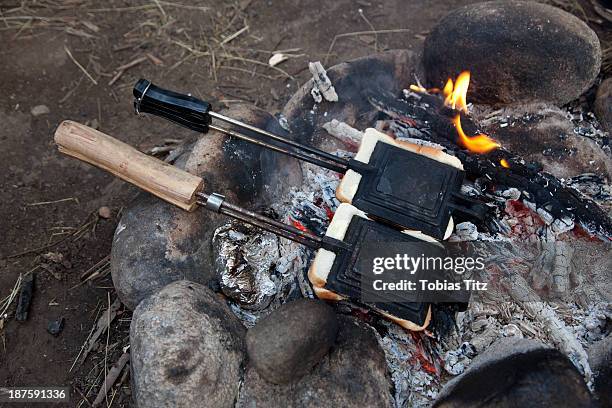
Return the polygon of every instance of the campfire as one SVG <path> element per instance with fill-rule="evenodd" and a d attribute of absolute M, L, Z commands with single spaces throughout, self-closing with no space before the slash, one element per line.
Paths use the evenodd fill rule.
<path fill-rule="evenodd" d="M 479 80 L 464 69 L 431 89 L 422 85 L 412 55 L 400 51 L 369 57 L 326 71 L 320 63 L 311 64 L 313 78 L 288 104 L 282 115 L 259 125 L 215 111 L 210 104 L 190 95 L 166 90 L 142 79 L 134 87 L 136 113 L 150 113 L 202 134 L 194 150 L 209 151 L 209 139 L 228 154 L 238 154 L 228 147 L 243 143 L 249 153 L 270 159 L 271 167 L 259 169 L 279 177 L 253 191 L 272 196 L 257 212 L 232 203 L 223 195 L 210 191 L 226 171 L 208 167 L 196 176 L 153 160 L 101 133 L 70 123 L 59 128 L 56 139 L 62 151 L 100 166 L 189 212 L 199 206 L 231 218 L 218 224 L 207 219 L 212 245 L 214 277 L 208 286 L 225 297 L 231 310 L 256 338 L 259 330 L 275 332 L 267 327 L 274 313 L 285 314 L 287 300 L 302 297 L 333 301 L 335 309 L 373 327 L 394 384 L 393 399 L 396 406 L 428 406 L 435 397 L 440 405 L 471 389 L 470 381 L 482 382 L 494 377 L 502 384 L 508 372 L 522 372 L 529 376 L 546 378 L 545 385 L 588 400 L 593 377 L 585 346 L 604 337 L 610 307 L 593 282 L 604 281 L 607 271 L 605 251 L 612 238 L 612 224 L 604 206 L 605 194 L 583 194 L 574 187 L 582 182 L 597 186 L 598 180 L 590 177 L 568 182 L 512 151 L 517 142 L 505 140 L 493 108 L 467 103 L 472 81 Z M 465 301 L 403 301 L 395 296 L 368 301 L 360 262 L 370 241 L 383 245 L 398 242 L 421 245 L 451 242 L 473 251 L 487 261 L 486 274 L 474 278 L 485 279 L 490 289 Z M 274 383 L 282 383 L 294 372 L 307 372 L 311 365 L 307 357 L 303 366 L 277 370 L 256 352 L 261 344 L 248 352 L 258 373 Z M 509 336 L 516 345 L 482 362 L 488 348 Z M 569 256 L 580 258 L 593 268 L 577 270 Z M 118 252 L 129 261 L 132 254 L 117 240 Z M 324 331 L 330 339 L 337 325 L 332 322 Z M 267 343 L 269 339 L 251 339 L 247 343 Z M 126 224 L 116 234 L 134 227 Z M 248 385 L 241 394 L 249 396 Z"/>

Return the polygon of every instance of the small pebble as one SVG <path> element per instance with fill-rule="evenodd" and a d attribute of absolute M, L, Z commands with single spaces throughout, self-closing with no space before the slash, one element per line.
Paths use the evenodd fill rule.
<path fill-rule="evenodd" d="M 62 317 L 58 319 L 53 321 L 48 322 L 47 331 L 51 334 L 55 336 L 59 335 L 63 329 L 64 325 L 64 318 Z"/>
<path fill-rule="evenodd" d="M 45 115 L 50 113 L 50 109 L 45 105 L 37 105 L 31 109 L 31 114 L 36 117 L 41 115 Z"/>
<path fill-rule="evenodd" d="M 99 217 L 105 219 L 109 219 L 112 215 L 111 209 L 109 207 L 105 206 L 99 208 L 98 213 Z"/>

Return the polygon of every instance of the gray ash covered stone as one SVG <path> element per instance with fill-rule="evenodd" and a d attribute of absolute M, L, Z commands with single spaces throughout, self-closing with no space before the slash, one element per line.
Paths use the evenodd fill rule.
<path fill-rule="evenodd" d="M 600 70 L 602 53 L 597 35 L 580 19 L 558 8 L 535 2 L 506 0 L 471 4 L 453 11 L 440 21 L 427 37 L 424 46 L 424 64 L 429 85 L 439 87 L 450 77 L 454 78 L 463 70 L 471 71 L 472 77 L 468 99 L 479 103 L 502 104 L 542 101 L 563 104 L 575 99 L 592 85 Z"/>
<path fill-rule="evenodd" d="M 134 309 L 142 299 L 174 281 L 184 279 L 204 284 L 214 277 L 211 238 L 216 228 L 225 222 L 227 218 L 203 209 L 188 213 L 165 202 L 147 193 L 141 193 L 124 211 L 115 233 L 111 256 L 111 271 L 114 285 L 121 300 L 129 309 Z M 286 186 L 299 183 L 295 179 L 301 179 L 301 173 L 286 174 L 297 167 L 295 160 L 271 156 L 258 146 L 211 131 L 188 147 L 175 165 L 202 177 L 205 182 L 205 191 L 224 194 L 230 202 L 249 208 L 264 205 L 282 194 Z M 265 128 L 275 121 L 269 114 L 251 107 L 239 105 L 222 113 L 253 125 Z M 278 167 L 284 168 L 282 178 L 278 176 Z"/>
<path fill-rule="evenodd" d="M 372 408 L 381 407 L 387 408 L 394 405 L 391 393 L 392 387 L 388 372 L 384 354 L 378 343 L 372 328 L 353 318 L 338 316 L 339 332 L 336 342 L 331 351 L 314 369 L 299 380 L 287 384 L 277 385 L 264 380 L 252 365 L 248 366 L 237 407 L 243 408 L 268 407 L 368 407 Z"/>
<path fill-rule="evenodd" d="M 202 285 L 187 281 L 177 281 L 166 286 L 160 291 L 142 301 L 134 312 L 130 329 L 132 385 L 136 407 L 233 407 L 238 394 L 242 368 L 245 359 L 244 344 L 245 329 L 221 298 Z"/>
<path fill-rule="evenodd" d="M 323 301 L 310 299 L 300 299 L 283 305 L 258 322 L 255 326 L 248 331 L 246 339 L 249 361 L 263 378 L 276 384 L 287 383 L 300 378 L 311 370 L 328 352 L 335 340 L 338 332 L 338 323 L 334 310 Z"/>
<path fill-rule="evenodd" d="M 499 339 L 482 353 L 476 357 L 464 373 L 448 382 L 441 391 L 433 405 L 434 407 L 455 408 L 482 406 L 485 400 L 486 406 L 505 407 L 593 407 L 593 401 L 584 379 L 566 356 L 559 351 L 534 340 L 515 337 Z"/>
<path fill-rule="evenodd" d="M 612 78 L 606 78 L 600 85 L 597 92 L 594 107 L 594 111 L 605 130 L 612 133 Z"/>

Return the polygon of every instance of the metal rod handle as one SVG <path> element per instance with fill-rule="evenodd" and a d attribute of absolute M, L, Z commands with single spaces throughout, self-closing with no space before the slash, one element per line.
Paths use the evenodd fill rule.
<path fill-rule="evenodd" d="M 345 173 L 348 168 L 348 165 L 339 165 L 314 157 L 301 153 L 290 150 L 262 141 L 239 132 L 227 129 L 211 124 L 209 128 L 220 132 L 249 142 L 266 148 L 315 165 L 334 171 L 341 173 Z"/>

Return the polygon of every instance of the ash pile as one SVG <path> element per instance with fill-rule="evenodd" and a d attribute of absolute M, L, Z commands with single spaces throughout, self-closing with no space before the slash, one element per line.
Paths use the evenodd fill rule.
<path fill-rule="evenodd" d="M 278 118 L 247 107 L 234 108 L 228 115 L 346 159 L 354 158 L 367 128 L 373 128 L 396 141 L 436 149 L 459 160 L 466 174 L 460 193 L 485 205 L 478 218 L 468 212 L 454 214 L 450 242 L 469 242 L 488 260 L 486 272 L 495 277 L 488 292 L 472 298 L 466 306 L 433 305 L 431 323 L 422 331 L 410 331 L 351 298 L 329 303 L 318 299 L 307 272 L 314 255 L 310 249 L 267 232 L 216 215 L 185 213 L 149 196 L 141 196 L 127 209 L 115 234 L 112 257 L 112 278 L 123 303 L 135 310 L 130 333 L 134 396 L 137 406 L 223 406 L 378 406 L 382 407 L 471 406 L 485 400 L 499 406 L 590 406 L 610 399 L 612 240 L 609 127 L 609 83 L 600 76 L 602 52 L 596 35 L 577 18 L 552 6 L 514 1 L 498 1 L 470 5 L 452 12 L 430 33 L 422 55 L 403 50 L 386 52 L 324 69 L 321 64 L 311 64 L 313 79 L 295 94 Z M 259 146 L 212 132 L 185 147 L 174 164 L 201 176 L 233 201 L 313 234 L 324 235 L 340 203 L 335 195 L 344 175 L 268 151 Z"/>

